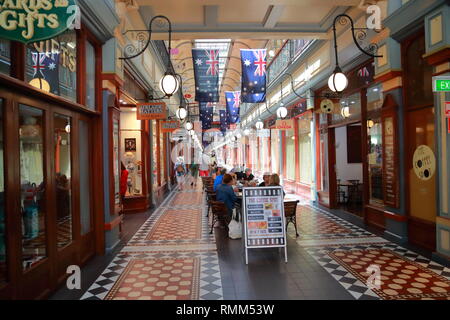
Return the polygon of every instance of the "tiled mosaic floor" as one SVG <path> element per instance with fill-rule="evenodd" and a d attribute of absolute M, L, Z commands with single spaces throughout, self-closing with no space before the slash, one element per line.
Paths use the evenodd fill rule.
<path fill-rule="evenodd" d="M 299 229 L 304 231 L 296 241 L 302 247 L 336 280 L 356 299 L 411 300 L 433 299 L 444 300 L 450 300 L 450 268 L 447 268 L 420 255 L 372 234 L 323 210 L 307 206 L 299 208 L 297 214 Z M 378 270 L 380 275 L 378 284 L 375 280 Z M 289 233 L 291 237 L 295 237 L 292 228 Z M 350 231 L 340 233 L 341 228 L 347 229 Z M 317 222 L 322 222 L 322 226 L 316 226 Z"/>
<path fill-rule="evenodd" d="M 135 235 L 83 296 L 82 299 L 129 300 L 219 300 L 223 298 L 222 287 L 217 251 L 213 236 L 208 233 L 206 213 L 202 193 L 198 190 L 189 190 L 171 193 L 152 217 L 148 219 Z"/>

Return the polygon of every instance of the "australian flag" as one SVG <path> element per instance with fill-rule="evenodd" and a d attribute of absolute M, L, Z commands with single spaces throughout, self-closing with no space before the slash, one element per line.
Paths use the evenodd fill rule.
<path fill-rule="evenodd" d="M 242 102 L 249 103 L 260 103 L 265 102 L 266 98 L 266 49 L 241 49 L 242 75 Z"/>
<path fill-rule="evenodd" d="M 195 101 L 202 102 L 219 102 L 219 90 L 218 86 L 219 80 L 219 50 L 211 49 L 192 49 L 192 53 L 196 88 L 195 86 L 196 92 Z"/>
<path fill-rule="evenodd" d="M 32 49 L 31 54 L 32 65 L 33 71 L 33 78 L 43 78 L 49 83 L 50 87 L 50 92 L 56 95 L 60 95 L 59 84 L 59 69 L 60 53 L 44 53 L 33 50 Z"/>
<path fill-rule="evenodd" d="M 222 132 L 223 136 L 229 127 L 229 117 L 226 110 L 221 110 L 219 111 L 220 117 L 220 131 Z"/>
<path fill-rule="evenodd" d="M 214 108 L 211 103 L 200 102 L 200 120 L 202 123 L 202 129 L 205 130 L 211 129 L 211 126 L 213 118 L 213 114 Z"/>
<path fill-rule="evenodd" d="M 230 124 L 235 124 L 239 122 L 240 120 L 240 102 L 241 92 L 237 91 L 235 92 L 225 92 L 226 100 L 226 106 Z"/>

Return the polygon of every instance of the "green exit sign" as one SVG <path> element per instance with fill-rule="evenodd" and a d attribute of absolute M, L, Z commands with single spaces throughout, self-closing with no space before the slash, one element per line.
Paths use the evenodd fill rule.
<path fill-rule="evenodd" d="M 450 92 L 450 77 L 434 77 L 433 80 L 433 91 L 436 92 Z"/>

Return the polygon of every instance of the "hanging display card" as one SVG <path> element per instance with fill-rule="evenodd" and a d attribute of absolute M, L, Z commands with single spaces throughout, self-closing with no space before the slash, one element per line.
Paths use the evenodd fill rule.
<path fill-rule="evenodd" d="M 257 248 L 276 248 L 285 247 L 285 260 L 287 263 L 287 255 L 286 240 L 285 225 L 283 193 L 282 187 L 259 187 L 257 188 L 243 188 L 243 210 L 244 222 L 246 263 L 248 264 L 248 249 Z"/>

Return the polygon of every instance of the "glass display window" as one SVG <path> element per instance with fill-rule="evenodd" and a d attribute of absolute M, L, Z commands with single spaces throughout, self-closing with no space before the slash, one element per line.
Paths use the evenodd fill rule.
<path fill-rule="evenodd" d="M 6 257 L 7 259 L 6 250 L 6 228 L 5 205 L 5 192 L 4 169 L 4 152 L 3 121 L 3 100 L 0 99 L 0 286 L 7 281 L 7 264 Z"/>
<path fill-rule="evenodd" d="M 57 244 L 58 248 L 64 247 L 71 243 L 73 239 L 72 236 L 73 225 L 71 200 L 72 196 L 72 185 L 71 172 L 72 168 L 71 159 L 71 118 L 67 116 L 54 113 L 54 132 L 55 154 L 55 191 L 56 207 L 57 229 Z"/>
<path fill-rule="evenodd" d="M 367 120 L 368 142 L 368 159 L 369 181 L 369 188 L 370 204 L 383 204 L 383 183 L 382 185 L 383 178 L 382 173 L 383 159 L 382 130 L 381 109 L 383 102 L 383 94 L 381 85 L 376 85 L 367 89 Z"/>
<path fill-rule="evenodd" d="M 157 140 L 157 128 L 156 124 L 157 124 L 156 120 L 151 120 L 152 128 L 152 162 L 151 169 L 152 167 L 152 172 L 153 190 L 157 190 L 158 188 L 158 171 L 157 164 L 158 154 L 157 145 L 158 141 Z"/>
<path fill-rule="evenodd" d="M 272 173 L 276 173 L 279 174 L 280 172 L 279 167 L 280 169 L 279 161 L 280 157 L 279 152 L 279 145 L 280 141 L 279 132 L 278 130 L 273 130 L 272 128 L 271 133 L 271 169 Z"/>
<path fill-rule="evenodd" d="M 159 140 L 160 146 L 159 150 L 160 164 L 160 168 L 161 184 L 162 186 L 165 182 L 165 171 L 166 165 L 164 159 L 165 159 L 164 155 L 165 149 L 166 151 L 165 144 L 165 134 L 161 132 L 160 133 L 160 142 Z"/>
<path fill-rule="evenodd" d="M 332 114 L 331 121 L 332 124 L 337 124 L 344 123 L 350 121 L 356 121 L 361 120 L 361 95 L 358 91 L 358 93 L 351 95 L 340 100 L 340 103 L 336 103 L 334 107 L 338 109 Z"/>
<path fill-rule="evenodd" d="M 142 141 L 141 137 L 142 133 L 141 126 L 141 121 L 136 119 L 136 113 L 134 108 L 122 108 L 120 116 L 120 161 L 128 172 L 127 185 L 125 197 L 139 196 L 143 195 L 142 170 Z"/>
<path fill-rule="evenodd" d="M 299 149 L 299 155 L 300 177 L 300 182 L 306 184 L 310 185 L 312 181 L 312 150 L 311 137 L 312 113 L 308 113 L 307 115 L 300 117 L 298 121 L 299 133 L 298 139 Z"/>
<path fill-rule="evenodd" d="M 295 141 L 296 139 L 294 130 L 287 130 L 286 132 L 285 130 L 286 136 L 285 140 L 286 164 L 286 175 L 287 179 L 291 180 L 295 180 L 296 178 L 296 172 L 295 145 Z"/>
<path fill-rule="evenodd" d="M 77 38 L 75 30 L 70 30 L 52 39 L 29 44 L 26 51 L 26 71 L 25 80 L 32 85 L 38 88 L 75 102 L 77 101 Z"/>
<path fill-rule="evenodd" d="M 23 268 L 25 272 L 47 256 L 47 249 L 46 242 L 47 236 L 46 223 L 45 186 L 44 163 L 44 113 L 42 110 L 24 105 L 19 105 L 19 133 L 21 196 L 20 203 L 21 207 L 22 235 L 22 258 Z"/>
<path fill-rule="evenodd" d="M 0 73 L 7 74 L 5 75 L 10 75 L 11 69 L 11 42 L 8 40 L 0 39 Z"/>

